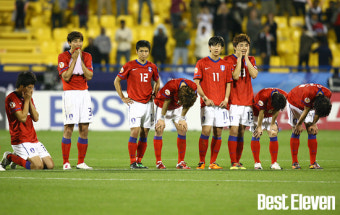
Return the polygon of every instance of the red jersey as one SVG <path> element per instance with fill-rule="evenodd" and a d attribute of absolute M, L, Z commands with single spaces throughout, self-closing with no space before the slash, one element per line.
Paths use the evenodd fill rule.
<path fill-rule="evenodd" d="M 209 99 L 213 101 L 216 106 L 220 105 L 221 102 L 225 99 L 226 87 L 227 83 L 232 82 L 232 66 L 227 64 L 224 60 L 220 58 L 216 61 L 212 60 L 209 56 L 198 61 L 195 68 L 194 79 L 200 79 L 200 84 L 205 94 Z M 201 97 L 201 108 L 206 105 Z"/>
<path fill-rule="evenodd" d="M 271 98 L 273 93 L 278 92 L 283 95 L 287 98 L 287 96 L 288 94 L 284 91 L 280 89 L 276 88 L 264 88 L 258 92 L 254 99 L 253 112 L 254 116 L 258 116 L 260 110 L 264 110 L 264 117 L 272 117 L 274 110 L 274 109 L 271 104 L 272 100 L 272 98 Z"/>
<path fill-rule="evenodd" d="M 181 78 L 177 79 L 175 79 L 171 80 L 164 85 L 162 89 L 158 92 L 155 98 L 154 102 L 158 107 L 162 108 L 165 100 L 170 99 L 171 99 L 171 101 L 168 107 L 168 110 L 173 110 L 179 108 L 181 105 L 178 104 L 179 100 L 178 99 L 178 94 L 180 87 L 183 82 L 188 86 L 194 90 L 196 93 L 197 91 L 197 85 L 192 81 L 187 79 Z"/>
<path fill-rule="evenodd" d="M 33 125 L 33 121 L 29 113 L 28 115 L 25 123 L 19 121 L 15 115 L 15 112 L 24 110 L 23 109 L 24 103 L 24 98 L 16 92 L 12 92 L 6 97 L 5 102 L 5 109 L 9 124 L 9 129 L 11 137 L 11 144 L 13 145 L 17 145 L 25 142 L 36 143 L 38 142 L 37 136 Z M 31 99 L 31 100 L 34 106 L 34 104 L 33 99 Z"/>
<path fill-rule="evenodd" d="M 136 59 L 125 64 L 118 75 L 122 80 L 127 80 L 127 92 L 129 97 L 135 101 L 143 103 L 147 103 L 151 97 L 153 88 L 151 83 L 152 79 L 156 82 L 159 78 L 158 70 L 156 65 L 148 61 L 144 64 L 139 63 Z"/>
<path fill-rule="evenodd" d="M 245 65 L 245 60 L 243 57 L 242 62 L 240 76 L 238 80 L 234 80 L 231 87 L 230 102 L 230 104 L 237 105 L 247 106 L 251 106 L 253 103 L 253 90 L 251 81 L 251 77 L 248 70 L 246 63 Z M 231 64 L 235 70 L 237 63 L 237 57 L 233 54 L 228 56 L 224 57 L 224 60 L 226 60 L 228 64 Z M 252 64 L 257 69 L 255 59 L 253 56 L 249 56 L 249 59 Z"/>
<path fill-rule="evenodd" d="M 329 89 L 319 84 L 303 84 L 297 86 L 290 91 L 287 98 L 288 102 L 301 110 L 304 110 L 304 107 L 308 107 L 313 108 L 313 104 L 316 97 L 319 92 L 320 92 L 330 99 L 332 93 Z"/>
<path fill-rule="evenodd" d="M 63 89 L 64 91 L 69 90 L 84 90 L 88 89 L 88 87 L 86 79 L 83 75 L 72 75 L 70 80 L 71 81 L 67 82 L 62 78 L 61 78 L 63 85 Z M 72 56 L 70 52 L 71 51 L 67 51 L 62 53 L 58 56 L 58 65 L 59 77 L 60 75 L 60 78 L 62 73 L 68 70 L 71 63 Z M 92 55 L 86 52 L 82 52 L 82 56 L 84 64 L 88 70 L 89 69 L 92 73 L 93 72 L 92 59 Z"/>

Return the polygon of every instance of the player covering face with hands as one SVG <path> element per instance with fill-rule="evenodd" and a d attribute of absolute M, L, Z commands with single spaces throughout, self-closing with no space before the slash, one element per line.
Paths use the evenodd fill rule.
<path fill-rule="evenodd" d="M 172 120 L 175 126 L 178 133 L 177 141 L 178 155 L 178 162 L 176 166 L 177 169 L 190 169 L 184 160 L 185 156 L 186 148 L 186 133 L 188 128 L 186 120 L 186 115 L 188 111 L 196 101 L 197 95 L 196 93 L 197 87 L 195 83 L 187 79 L 179 78 L 181 79 L 174 79 L 165 84 L 163 88 L 158 92 L 155 98 L 154 102 L 156 106 L 155 130 L 154 145 L 156 160 L 156 167 L 159 169 L 165 169 L 165 166 L 162 161 L 161 157 L 161 153 L 163 142 L 162 138 L 165 127 L 166 121 Z"/>

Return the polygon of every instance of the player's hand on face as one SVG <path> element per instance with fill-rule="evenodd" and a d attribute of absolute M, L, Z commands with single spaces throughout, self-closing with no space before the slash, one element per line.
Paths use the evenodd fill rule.
<path fill-rule="evenodd" d="M 73 60 L 76 60 L 77 59 L 79 54 L 78 50 L 75 50 L 72 54 L 72 56 L 71 56 Z"/>
<path fill-rule="evenodd" d="M 293 133 L 296 135 L 300 135 L 302 133 L 303 129 L 302 125 L 296 125 L 294 129 L 293 128 Z"/>
<path fill-rule="evenodd" d="M 248 58 L 249 54 L 249 47 L 248 47 L 245 54 L 245 58 Z"/>
<path fill-rule="evenodd" d="M 33 89 L 26 87 L 24 93 L 23 97 L 24 97 L 25 100 L 30 100 L 33 94 Z"/>
<path fill-rule="evenodd" d="M 236 54 L 237 58 L 241 58 L 242 56 L 242 51 L 241 50 L 237 45 L 236 50 Z"/>
<path fill-rule="evenodd" d="M 155 129 L 157 133 L 161 133 L 165 128 L 165 121 L 163 119 L 159 119 L 156 124 L 155 127 Z"/>
<path fill-rule="evenodd" d="M 123 98 L 122 100 L 125 104 L 129 105 L 133 103 L 133 100 L 131 98 L 127 97 L 128 98 Z"/>
<path fill-rule="evenodd" d="M 316 124 L 312 124 L 314 125 L 309 126 L 307 132 L 308 130 L 308 134 L 317 135 L 318 132 L 318 128 Z"/>
<path fill-rule="evenodd" d="M 81 59 L 82 57 L 82 52 L 80 48 L 78 50 L 77 48 L 78 54 L 78 56 L 79 54 Z"/>
<path fill-rule="evenodd" d="M 184 132 L 187 132 L 188 128 L 187 126 L 187 122 L 184 120 L 179 120 L 178 125 L 180 130 Z"/>

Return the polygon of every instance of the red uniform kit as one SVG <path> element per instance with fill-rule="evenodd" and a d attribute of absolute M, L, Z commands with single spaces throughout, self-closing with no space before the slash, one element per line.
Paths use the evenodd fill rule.
<path fill-rule="evenodd" d="M 87 81 L 83 75 L 73 75 L 70 80 L 71 81 L 67 82 L 63 79 L 62 78 L 63 88 L 64 91 L 69 90 L 84 90 L 88 89 Z M 72 54 L 68 51 L 61 53 L 58 57 L 58 68 L 60 77 L 62 73 L 68 70 L 71 63 L 72 58 Z M 93 72 L 92 60 L 92 56 L 88 53 L 86 52 L 82 52 L 82 55 L 83 61 L 86 67 L 92 72 Z"/>
<path fill-rule="evenodd" d="M 226 84 L 233 81 L 232 77 L 232 73 L 229 71 L 232 71 L 232 65 L 228 65 L 227 62 L 222 59 L 215 61 L 209 57 L 205 57 L 197 62 L 195 70 L 194 79 L 200 79 L 201 81 L 200 83 L 205 95 L 214 102 L 215 106 L 219 106 L 221 102 L 225 99 L 226 88 Z M 201 108 L 206 105 L 201 97 Z"/>
<path fill-rule="evenodd" d="M 245 65 L 245 60 L 243 57 L 242 62 L 240 76 L 238 80 L 233 82 L 231 86 L 231 92 L 229 102 L 230 100 L 230 104 L 246 106 L 251 106 L 253 103 L 253 90 L 251 82 L 251 77 L 248 70 L 247 65 Z M 237 61 L 237 57 L 233 54 L 228 56 L 224 57 L 224 60 L 229 64 L 233 65 L 234 69 L 236 67 Z M 249 59 L 253 66 L 256 68 L 255 58 L 253 56 L 249 56 Z"/>
<path fill-rule="evenodd" d="M 290 104 L 300 109 L 301 110 L 303 110 L 305 106 L 313 108 L 313 106 L 314 100 L 319 92 L 323 93 L 324 95 L 330 99 L 332 93 L 329 89 L 321 85 L 317 84 L 304 84 L 297 86 L 291 90 L 288 94 L 288 95 L 287 99 Z"/>
<path fill-rule="evenodd" d="M 194 90 L 196 91 L 197 89 L 197 85 L 192 81 L 187 79 L 181 78 L 177 79 L 171 80 L 164 85 L 162 89 L 158 92 L 154 101 L 157 106 L 161 108 L 162 108 L 165 100 L 170 99 L 171 99 L 171 102 L 168 107 L 168 110 L 173 110 L 179 108 L 181 105 L 178 104 L 179 100 L 178 99 L 178 94 L 180 87 L 183 82 L 188 86 Z"/>
<path fill-rule="evenodd" d="M 140 64 L 136 59 L 125 64 L 118 75 L 122 80 L 127 80 L 127 92 L 129 97 L 135 101 L 142 103 L 147 103 L 151 97 L 152 91 L 151 78 L 155 81 L 159 80 L 159 75 L 158 70 L 156 65 L 148 61 L 144 64 Z"/>
<path fill-rule="evenodd" d="M 24 110 L 23 109 L 24 103 L 24 99 L 20 94 L 19 96 L 16 92 L 12 92 L 6 97 L 5 102 L 5 107 L 8 120 L 9 124 L 9 129 L 11 137 L 11 144 L 13 145 L 17 145 L 25 142 L 36 143 L 38 142 L 37 136 L 35 130 L 33 126 L 33 122 L 31 117 L 28 113 L 27 119 L 25 123 L 19 121 L 15 115 L 15 112 Z M 33 99 L 31 99 L 31 100 L 34 105 Z"/>
<path fill-rule="evenodd" d="M 261 90 L 260 90 L 255 97 L 254 100 L 253 110 L 254 116 L 258 116 L 260 110 L 264 110 L 264 117 L 272 117 L 272 112 L 273 114 L 274 109 L 271 104 L 271 97 L 273 93 L 278 92 L 283 95 L 287 98 L 287 96 L 288 94 L 284 91 L 280 89 L 276 88 L 266 88 Z"/>

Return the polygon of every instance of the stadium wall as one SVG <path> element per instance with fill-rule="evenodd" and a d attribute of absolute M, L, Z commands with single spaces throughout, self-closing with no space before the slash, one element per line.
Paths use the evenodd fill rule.
<path fill-rule="evenodd" d="M 94 121 L 90 126 L 91 130 L 109 131 L 120 130 L 120 131 L 129 130 L 127 114 L 127 107 L 121 100 L 115 91 L 93 91 L 91 92 L 94 116 Z M 62 91 L 35 91 L 33 97 L 38 111 L 40 115 L 40 119 L 35 125 L 36 130 L 63 130 L 62 103 Z M 333 93 L 332 98 L 332 110 L 329 116 L 320 120 L 318 125 L 320 129 L 336 130 L 340 130 L 340 93 Z M 197 99 L 196 103 L 189 111 L 187 117 L 189 130 L 201 130 L 200 121 L 200 110 L 199 99 Z M 290 129 L 288 122 L 288 116 L 286 110 L 280 114 L 278 118 L 279 127 L 282 129 Z M 4 108 L 0 107 L 0 129 L 8 128 L 8 124 Z M 174 125 L 168 124 L 166 126 L 166 130 L 170 131 L 175 129 Z M 4 100 L 5 94 L 0 94 L 0 100 Z"/>

